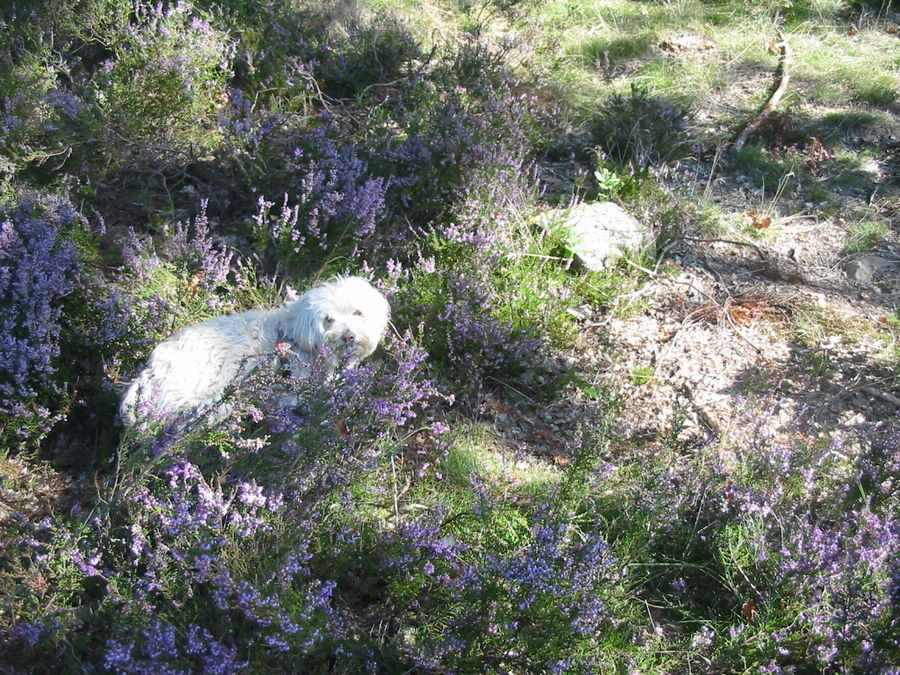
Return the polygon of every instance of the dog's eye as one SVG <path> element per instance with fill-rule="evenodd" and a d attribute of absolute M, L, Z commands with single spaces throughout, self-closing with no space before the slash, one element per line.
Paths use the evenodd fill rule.
<path fill-rule="evenodd" d="M 328 326 L 332 324 L 334 320 L 331 316 L 327 315 L 323 318 L 323 325 Z"/>
<path fill-rule="evenodd" d="M 354 316 L 362 316 L 363 314 L 363 312 L 362 311 L 357 309 L 353 313 Z"/>

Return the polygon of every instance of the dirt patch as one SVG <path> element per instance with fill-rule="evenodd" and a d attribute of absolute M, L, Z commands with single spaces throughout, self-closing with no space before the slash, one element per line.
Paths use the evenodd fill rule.
<path fill-rule="evenodd" d="M 660 49 L 665 52 L 677 56 L 683 56 L 695 58 L 704 52 L 711 52 L 716 49 L 716 45 L 711 39 L 704 35 L 695 33 L 683 33 L 669 36 L 660 43 Z"/>
<path fill-rule="evenodd" d="M 771 409 L 773 427 L 786 428 L 800 420 L 819 430 L 836 431 L 896 415 L 900 401 L 893 390 L 895 382 L 885 355 L 889 340 L 884 319 L 886 308 L 897 301 L 897 286 L 863 287 L 850 283 L 842 271 L 839 227 L 831 223 L 797 223 L 785 224 L 763 244 L 686 237 L 669 249 L 677 268 L 675 274 L 654 276 L 640 292 L 642 308 L 620 319 L 597 313 L 584 321 L 585 340 L 579 355 L 582 369 L 596 374 L 625 401 L 623 426 L 630 434 L 651 435 L 676 429 L 686 440 L 704 442 L 731 432 L 744 423 L 748 401 L 766 399 Z"/>

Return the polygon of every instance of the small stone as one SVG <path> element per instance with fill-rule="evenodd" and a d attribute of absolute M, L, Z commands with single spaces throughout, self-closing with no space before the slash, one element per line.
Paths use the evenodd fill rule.
<path fill-rule="evenodd" d="M 881 271 L 887 268 L 896 267 L 898 263 L 876 255 L 866 255 L 852 259 L 844 265 L 844 271 L 850 281 L 860 284 L 866 284 L 871 283 L 874 277 Z"/>

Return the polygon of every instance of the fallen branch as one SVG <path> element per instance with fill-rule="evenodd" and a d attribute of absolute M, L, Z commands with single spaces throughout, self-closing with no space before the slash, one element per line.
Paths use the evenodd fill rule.
<path fill-rule="evenodd" d="M 779 61 L 780 81 L 777 87 L 759 113 L 743 130 L 730 149 L 732 156 L 742 149 L 752 134 L 759 129 L 762 124 L 773 112 L 786 91 L 790 78 L 789 67 L 793 54 L 792 48 L 783 36 L 779 34 L 780 41 L 777 45 L 780 51 Z"/>
<path fill-rule="evenodd" d="M 862 388 L 862 390 L 880 398 L 890 403 L 899 408 L 900 408 L 900 398 L 897 397 L 887 392 L 882 391 L 874 386 L 867 386 Z"/>

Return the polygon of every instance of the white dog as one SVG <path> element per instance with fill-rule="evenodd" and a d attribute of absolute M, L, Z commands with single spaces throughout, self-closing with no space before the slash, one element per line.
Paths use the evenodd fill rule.
<path fill-rule="evenodd" d="M 124 392 L 119 413 L 127 426 L 144 417 L 165 420 L 189 411 L 208 411 L 219 404 L 228 385 L 240 383 L 263 361 L 287 350 L 291 351 L 293 376 L 306 377 L 316 352 L 322 345 L 344 343 L 352 354 L 352 362 L 364 359 L 375 350 L 387 327 L 390 310 L 387 300 L 367 280 L 357 277 L 340 277 L 307 292 L 298 299 L 271 310 L 254 310 L 216 317 L 179 331 L 155 347 L 145 367 Z M 220 407 L 212 412 L 215 417 L 224 417 L 228 410 Z"/>

